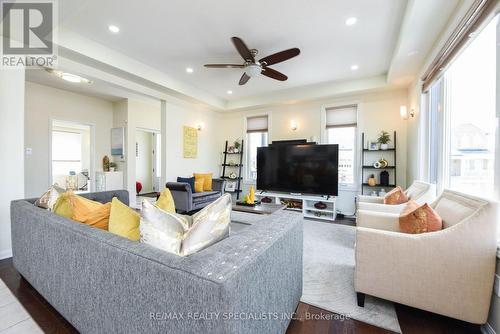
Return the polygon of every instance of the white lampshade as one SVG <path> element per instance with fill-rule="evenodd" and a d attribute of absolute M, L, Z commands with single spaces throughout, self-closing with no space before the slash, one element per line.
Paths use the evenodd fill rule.
<path fill-rule="evenodd" d="M 245 69 L 245 73 L 250 77 L 254 77 L 261 73 L 262 70 L 260 66 L 255 64 L 250 64 L 252 65 L 248 65 Z"/>
<path fill-rule="evenodd" d="M 407 120 L 408 118 L 408 114 L 407 107 L 405 105 L 401 105 L 403 106 L 400 106 L 400 115 L 403 120 Z"/>

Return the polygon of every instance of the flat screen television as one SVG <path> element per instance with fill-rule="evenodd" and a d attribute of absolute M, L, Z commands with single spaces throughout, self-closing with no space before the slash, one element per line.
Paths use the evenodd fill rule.
<path fill-rule="evenodd" d="M 329 195 L 338 196 L 338 145 L 334 145 L 272 145 L 268 147 L 261 147 L 257 149 L 257 190 L 274 191 L 306 194 Z"/>

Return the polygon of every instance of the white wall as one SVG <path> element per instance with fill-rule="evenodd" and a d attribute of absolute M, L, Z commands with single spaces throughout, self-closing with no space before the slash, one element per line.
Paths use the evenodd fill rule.
<path fill-rule="evenodd" d="M 49 145 L 51 119 L 63 120 L 88 124 L 94 126 L 95 140 L 95 153 L 94 158 L 96 171 L 102 170 L 102 158 L 106 155 L 110 156 L 110 132 L 113 122 L 113 107 L 111 102 L 101 99 L 87 96 L 34 83 L 26 82 L 25 107 L 25 148 L 32 148 L 32 155 L 25 156 L 25 191 L 27 197 L 36 197 L 44 193 L 50 185 L 49 166 L 50 149 Z"/>
<path fill-rule="evenodd" d="M 358 134 L 360 139 L 362 131 L 368 139 L 375 139 L 382 129 L 390 132 L 397 131 L 398 149 L 397 148 L 398 170 L 397 184 L 406 187 L 407 145 L 406 141 L 407 131 L 406 121 L 401 119 L 399 113 L 400 105 L 408 105 L 408 97 L 405 89 L 391 91 L 353 95 L 311 102 L 276 106 L 223 114 L 221 128 L 225 129 L 219 135 L 219 146 L 222 150 L 224 141 L 245 138 L 244 119 L 250 115 L 269 114 L 269 141 L 295 139 L 304 139 L 320 141 L 323 130 L 321 124 L 322 114 L 325 107 L 354 104 L 358 104 Z M 358 191 L 341 191 L 338 200 L 339 209 L 346 214 L 354 214 L 354 197 Z M 298 124 L 298 128 L 295 132 L 290 129 L 290 122 L 293 118 Z M 244 192 L 248 191 L 249 183 L 244 186 Z"/>
<path fill-rule="evenodd" d="M 176 181 L 178 176 L 192 176 L 193 172 L 204 173 L 214 173 L 214 177 L 218 177 L 220 173 L 221 152 L 223 151 L 223 147 L 219 139 L 220 134 L 228 130 L 220 120 L 221 115 L 213 111 L 207 110 L 193 104 L 176 103 L 167 101 L 167 145 L 166 149 L 167 169 L 166 181 Z M 196 159 L 187 159 L 183 157 L 183 125 L 195 127 L 200 123 L 204 123 L 204 129 L 198 132 L 198 154 Z M 162 149 L 162 154 L 166 151 Z"/>
<path fill-rule="evenodd" d="M 24 198 L 24 147 L 23 143 L 24 123 L 24 70 L 5 69 L 0 71 L 0 184 L 0 259 L 6 258 L 12 256 L 11 243 L 10 214 L 10 204 L 11 200 Z"/>

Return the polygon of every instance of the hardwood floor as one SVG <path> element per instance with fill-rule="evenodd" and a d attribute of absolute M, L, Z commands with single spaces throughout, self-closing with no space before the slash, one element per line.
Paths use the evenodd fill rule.
<path fill-rule="evenodd" d="M 45 333 L 79 333 L 76 329 L 68 322 L 25 280 L 19 274 L 13 266 L 12 259 L 0 260 L 0 277 L 34 320 Z M 339 319 L 338 315 L 304 303 L 300 303 L 297 312 L 297 319 L 291 322 L 286 334 L 349 334 L 353 333 L 360 334 L 383 334 L 392 332 L 352 319 Z M 403 334 L 452 334 L 481 333 L 478 326 L 401 305 L 396 305 L 396 311 Z"/>

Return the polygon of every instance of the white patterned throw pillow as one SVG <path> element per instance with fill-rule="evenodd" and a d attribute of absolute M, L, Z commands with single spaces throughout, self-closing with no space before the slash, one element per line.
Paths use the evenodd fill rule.
<path fill-rule="evenodd" d="M 192 216 L 187 216 L 163 211 L 147 201 L 143 201 L 140 226 L 141 242 L 146 243 L 152 246 L 180 256 L 186 256 L 197 252 L 225 238 L 229 234 L 231 210 L 232 208 L 230 194 L 226 194 L 221 197 Z"/>

